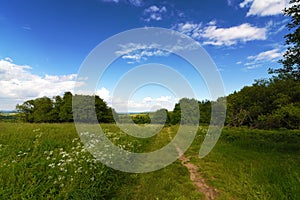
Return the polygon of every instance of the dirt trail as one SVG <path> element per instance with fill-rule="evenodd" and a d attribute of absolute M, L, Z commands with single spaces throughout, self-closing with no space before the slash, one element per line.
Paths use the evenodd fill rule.
<path fill-rule="evenodd" d="M 207 185 L 206 181 L 201 175 L 198 171 L 198 167 L 195 165 L 189 162 L 191 160 L 183 154 L 182 150 L 178 147 L 176 147 L 177 151 L 180 155 L 182 155 L 179 159 L 185 167 L 189 170 L 190 174 L 190 178 L 192 182 L 196 185 L 198 191 L 199 191 L 204 194 L 206 200 L 215 200 L 218 195 L 218 193 L 216 189 L 208 185 Z M 172 139 L 171 132 L 170 128 L 168 128 L 169 138 Z"/>

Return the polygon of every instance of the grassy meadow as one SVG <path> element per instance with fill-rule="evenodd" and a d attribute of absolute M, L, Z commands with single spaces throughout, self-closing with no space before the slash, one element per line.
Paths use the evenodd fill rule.
<path fill-rule="evenodd" d="M 199 192 L 191 180 L 188 169 L 178 160 L 169 166 L 154 172 L 139 174 L 124 173 L 107 167 L 96 160 L 83 146 L 76 131 L 74 124 L 70 123 L 60 124 L 37 124 L 0 122 L 0 199 L 148 199 L 204 199 L 204 195 Z M 209 185 L 219 191 L 218 199 L 300 199 L 300 130 L 286 130 L 266 131 L 243 129 L 224 129 L 220 139 L 211 153 L 203 159 L 198 159 L 198 153 L 205 134 L 206 128 L 200 127 L 194 142 L 185 154 L 191 162 L 199 167 L 199 172 Z M 114 124 L 103 124 L 102 128 L 107 136 L 114 143 L 130 151 L 139 152 L 149 152 L 160 148 L 170 142 L 169 130 L 174 137 L 178 126 L 165 127 L 155 136 L 145 139 L 138 139 L 131 136 L 127 136 Z"/>

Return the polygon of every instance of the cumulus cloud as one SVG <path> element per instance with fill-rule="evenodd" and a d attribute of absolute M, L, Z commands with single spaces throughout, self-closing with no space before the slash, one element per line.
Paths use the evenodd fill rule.
<path fill-rule="evenodd" d="M 143 100 L 143 102 L 152 102 L 153 100 L 153 98 L 151 97 L 145 97 Z"/>
<path fill-rule="evenodd" d="M 1 87 L 0 94 L 0 101 L 6 100 L 5 107 L 0 107 L 0 109 L 14 109 L 17 103 L 21 103 L 29 99 L 45 96 L 51 97 L 53 96 L 62 94 L 66 91 L 73 91 L 75 83 L 76 75 L 72 74 L 59 76 L 48 75 L 42 76 L 36 75 L 31 72 L 31 67 L 27 65 L 18 65 L 12 62 L 12 59 L 5 58 L 5 59 L 0 60 L 0 83 Z"/>
<path fill-rule="evenodd" d="M 123 97 L 119 96 L 114 96 L 112 92 L 110 91 L 105 87 L 101 87 L 101 88 L 97 90 L 95 94 L 99 96 L 109 105 L 107 106 L 113 107 L 116 111 L 120 113 L 135 112 L 140 112 L 155 111 L 162 108 L 165 108 L 172 111 L 175 105 L 179 100 L 178 98 L 175 98 L 171 96 L 165 96 L 153 97 L 147 96 L 140 100 L 134 99 L 124 99 Z"/>
<path fill-rule="evenodd" d="M 111 104 L 111 100 L 110 91 L 104 87 L 101 87 L 101 89 L 99 89 L 96 91 L 96 95 L 97 95 L 101 98 L 106 102 L 109 104 Z"/>
<path fill-rule="evenodd" d="M 244 0 L 240 5 L 241 8 L 248 7 L 250 7 L 248 12 L 247 15 L 248 16 L 254 15 L 261 16 L 268 16 L 282 14 L 282 10 L 289 5 L 289 0 Z"/>
<path fill-rule="evenodd" d="M 264 40 L 268 37 L 266 35 L 267 29 L 265 28 L 259 28 L 251 25 L 247 23 L 245 23 L 238 26 L 234 26 L 229 28 L 219 28 L 216 26 L 210 26 L 206 27 L 201 35 L 204 38 L 209 40 L 204 42 L 204 44 L 210 44 L 219 46 L 223 45 L 228 46 L 236 44 L 239 42 L 246 42 L 256 40 Z"/>
<path fill-rule="evenodd" d="M 159 21 L 163 19 L 163 15 L 167 12 L 167 8 L 165 6 L 159 7 L 155 5 L 154 5 L 150 6 L 151 7 L 145 9 L 144 12 L 144 16 L 145 16 L 144 20 L 148 22 L 152 20 L 157 21 Z"/>
<path fill-rule="evenodd" d="M 268 62 L 275 62 L 281 58 L 283 54 L 283 51 L 280 49 L 278 48 L 270 50 L 266 51 L 265 51 L 253 56 L 249 56 L 246 58 L 250 61 L 246 63 L 245 64 L 246 68 L 249 69 L 253 69 L 261 66 L 263 63 Z"/>
<path fill-rule="evenodd" d="M 253 26 L 247 23 L 242 24 L 238 26 L 235 26 L 227 28 L 220 28 L 216 26 L 216 21 L 212 21 L 205 26 L 204 27 L 201 23 L 199 24 L 192 23 L 190 22 L 177 24 L 173 29 L 174 29 L 193 38 L 197 40 L 202 39 L 205 46 L 206 44 L 218 46 L 229 46 L 234 45 L 241 42 L 246 42 L 256 40 L 263 40 L 267 39 L 267 28 L 261 28 Z"/>
<path fill-rule="evenodd" d="M 111 106 L 118 112 L 140 112 L 155 111 L 162 108 L 165 108 L 172 111 L 175 105 L 178 101 L 178 99 L 170 96 L 161 96 L 156 98 L 147 96 L 140 101 L 132 99 L 126 100 L 120 97 L 113 97 Z"/>

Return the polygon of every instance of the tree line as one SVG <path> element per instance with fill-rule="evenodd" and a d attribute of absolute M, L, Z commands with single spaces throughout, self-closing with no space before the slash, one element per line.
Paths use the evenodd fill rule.
<path fill-rule="evenodd" d="M 47 97 L 38 98 L 33 100 L 29 100 L 20 105 L 17 105 L 18 116 L 22 121 L 34 123 L 48 123 L 73 122 L 75 118 L 76 122 L 95 123 L 132 123 L 132 121 L 137 124 L 199 124 L 208 125 L 211 120 L 211 105 L 217 102 L 209 101 L 198 101 L 194 99 L 184 98 L 177 103 L 172 111 L 165 109 L 160 109 L 154 112 L 137 114 L 117 114 L 112 108 L 108 107 L 105 101 L 98 96 L 78 95 L 74 95 L 70 92 L 66 92 L 62 97 L 56 96 L 51 99 Z M 251 86 L 247 86 L 238 92 L 235 92 L 226 97 L 227 103 L 227 107 L 225 123 L 226 126 L 235 127 L 248 126 L 248 127 L 265 129 L 278 128 L 282 128 L 295 129 L 300 127 L 300 82 L 296 80 L 287 78 L 283 79 L 275 78 L 268 80 L 261 80 L 257 81 Z M 188 114 L 182 114 L 182 107 Z M 197 103 L 198 111 L 194 109 Z M 221 97 L 218 101 L 224 100 Z"/>
<path fill-rule="evenodd" d="M 114 115 L 114 110 L 107 106 L 106 102 L 98 96 L 80 95 L 74 95 L 70 92 L 65 92 L 63 96 L 56 96 L 51 99 L 46 97 L 37 98 L 33 100 L 29 100 L 20 105 L 17 105 L 16 108 L 19 114 L 19 119 L 26 122 L 45 123 L 72 122 L 75 120 L 79 122 L 95 123 L 96 122 L 110 123 L 114 122 L 113 113 Z"/>
<path fill-rule="evenodd" d="M 196 123 L 207 124 L 210 122 L 210 110 L 211 102 L 207 101 L 203 101 L 201 102 L 194 99 L 182 98 L 175 106 L 174 110 L 170 112 L 166 109 L 160 109 L 154 112 L 137 114 L 129 115 L 131 114 L 117 114 L 112 108 L 108 107 L 105 101 L 98 96 L 80 95 L 74 95 L 70 92 L 65 92 L 63 96 L 56 96 L 52 98 L 46 97 L 37 98 L 35 99 L 26 101 L 22 104 L 16 106 L 19 119 L 25 122 L 36 123 L 49 123 L 72 122 L 99 123 L 131 123 L 132 121 L 137 124 L 180 124 L 178 123 L 187 124 L 198 124 Z M 200 121 L 197 117 L 197 112 L 195 112 L 195 104 L 198 104 L 201 114 Z M 181 116 L 181 108 L 184 104 L 184 110 L 189 113 Z"/>
<path fill-rule="evenodd" d="M 168 111 L 168 110 L 163 108 L 158 110 L 154 112 L 143 113 L 133 114 L 119 114 L 116 120 L 119 123 L 130 123 L 134 122 L 136 124 L 165 124 L 169 125 L 182 124 L 209 124 L 211 116 L 211 102 L 207 100 L 205 101 L 198 101 L 195 99 L 183 98 L 177 103 L 172 111 Z M 184 106 L 185 114 L 181 115 L 181 111 Z M 198 111 L 194 108 L 199 107 Z"/>

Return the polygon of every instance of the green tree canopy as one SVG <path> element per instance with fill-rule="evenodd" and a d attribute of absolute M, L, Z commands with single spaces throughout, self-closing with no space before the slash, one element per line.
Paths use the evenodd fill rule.
<path fill-rule="evenodd" d="M 285 36 L 286 42 L 288 46 L 288 47 L 284 55 L 282 60 L 278 61 L 283 64 L 283 67 L 278 69 L 272 70 L 271 68 L 270 73 L 275 73 L 279 75 L 281 77 L 291 77 L 295 79 L 299 80 L 300 76 L 300 0 L 291 0 L 290 3 L 290 7 L 284 9 L 284 15 L 291 17 L 291 21 L 287 25 L 288 30 L 289 28 L 290 33 Z"/>
<path fill-rule="evenodd" d="M 111 123 L 115 121 L 113 115 L 115 111 L 107 106 L 106 102 L 98 96 L 78 95 L 73 96 L 71 92 L 66 92 L 63 97 L 56 96 L 51 99 L 47 97 L 38 98 L 33 100 L 29 100 L 20 105 L 17 105 L 16 108 L 19 113 L 20 119 L 26 122 L 51 122 L 49 123 L 58 122 L 71 122 L 75 119 L 79 122 L 96 123 L 100 122 L 107 123 Z M 73 108 L 76 111 L 73 117 Z"/>
<path fill-rule="evenodd" d="M 60 121 L 67 122 L 72 122 L 73 120 L 72 103 L 72 98 L 73 96 L 71 92 L 65 92 L 63 97 L 60 109 L 59 117 Z"/>
<path fill-rule="evenodd" d="M 151 123 L 154 124 L 169 124 L 170 122 L 170 117 L 167 109 L 161 109 L 157 110 L 157 111 L 153 113 L 153 117 L 151 119 Z"/>

